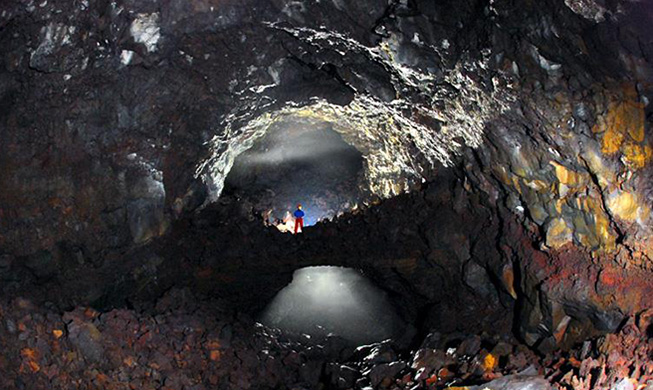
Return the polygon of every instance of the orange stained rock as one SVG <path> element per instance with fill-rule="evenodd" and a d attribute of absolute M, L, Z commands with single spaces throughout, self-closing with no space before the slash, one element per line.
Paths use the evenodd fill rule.
<path fill-rule="evenodd" d="M 25 348 L 21 350 L 21 356 L 25 358 L 33 360 L 36 359 L 36 351 L 33 349 L 29 348 Z"/>
<path fill-rule="evenodd" d="M 621 279 L 621 275 L 617 274 L 612 270 L 608 269 L 605 269 L 600 272 L 599 276 L 599 280 L 602 284 L 610 286 L 614 286 L 618 284 Z"/>
<path fill-rule="evenodd" d="M 484 370 L 487 371 L 491 371 L 497 366 L 498 362 L 497 358 L 492 354 L 488 353 L 483 360 L 483 364 L 482 365 Z"/>
<path fill-rule="evenodd" d="M 40 371 L 41 368 L 40 368 L 39 364 L 34 361 L 30 361 L 27 363 L 29 368 L 32 372 L 32 373 L 36 373 Z"/>
<path fill-rule="evenodd" d="M 221 352 L 218 350 L 211 350 L 210 353 L 210 359 L 211 361 L 215 361 L 219 360 L 221 356 Z"/>
<path fill-rule="evenodd" d="M 643 103 L 632 103 L 631 101 L 630 105 L 634 115 L 632 119 L 633 125 L 628 127 L 628 132 L 631 139 L 635 141 L 640 143 L 644 141 L 645 137 L 645 113 L 644 109 L 645 107 Z"/>
<path fill-rule="evenodd" d="M 509 294 L 514 298 L 512 299 L 517 299 L 517 294 L 514 287 L 514 272 L 511 266 L 508 265 L 504 267 L 502 274 L 504 285 Z"/>
<path fill-rule="evenodd" d="M 444 367 L 439 370 L 438 369 L 438 374 L 437 374 L 440 379 L 445 379 L 449 378 L 453 376 L 453 374 L 450 370 L 445 367 Z"/>
<path fill-rule="evenodd" d="M 581 362 L 577 359 L 572 356 L 572 357 L 569 358 L 568 361 L 570 365 L 576 368 L 580 368 L 581 364 Z"/>
<path fill-rule="evenodd" d="M 556 328 L 556 329 L 553 334 L 554 338 L 559 345 L 561 343 L 569 325 L 571 318 L 567 316 L 565 316 L 560 322 Z"/>
<path fill-rule="evenodd" d="M 626 142 L 623 147 L 623 152 L 625 161 L 630 168 L 634 170 L 640 169 L 644 167 L 651 159 L 653 152 L 649 145 L 641 145 L 630 142 Z"/>
<path fill-rule="evenodd" d="M 601 142 L 602 146 L 602 153 L 608 155 L 612 155 L 618 152 L 624 139 L 624 131 L 622 130 L 624 126 L 620 118 L 622 117 L 617 113 L 622 111 L 621 110 L 615 109 L 611 109 L 608 113 L 608 117 L 605 122 L 607 122 L 605 131 Z"/>
<path fill-rule="evenodd" d="M 640 202 L 637 196 L 629 192 L 624 191 L 612 196 L 608 199 L 607 204 L 611 212 L 615 215 L 627 221 L 633 221 L 637 219 L 640 214 L 640 210 L 646 218 L 650 212 L 645 204 L 640 207 Z"/>
<path fill-rule="evenodd" d="M 133 357 L 131 356 L 127 356 L 123 361 L 124 364 L 129 367 L 132 367 L 136 365 L 136 363 Z"/>
<path fill-rule="evenodd" d="M 549 190 L 549 184 L 546 182 L 542 180 L 535 179 L 531 180 L 526 179 L 522 179 L 524 184 L 530 188 L 531 188 L 538 192 L 547 191 Z"/>
<path fill-rule="evenodd" d="M 108 383 L 109 382 L 109 378 L 106 374 L 102 373 L 98 373 L 96 376 L 96 380 L 102 384 L 104 383 Z"/>
<path fill-rule="evenodd" d="M 62 337 L 63 335 L 63 331 L 59 330 L 60 329 L 56 329 L 52 331 L 52 332 L 55 338 L 58 339 Z"/>
<path fill-rule="evenodd" d="M 506 185 L 510 185 L 514 183 L 513 182 L 505 167 L 500 165 L 495 165 L 491 168 L 495 176 Z"/>
<path fill-rule="evenodd" d="M 588 197 L 583 200 L 582 207 L 583 211 L 584 211 L 591 215 L 594 223 L 594 233 L 600 245 L 600 249 L 610 252 L 616 249 L 615 237 L 611 230 L 609 218 L 604 210 L 600 200 L 590 197 Z"/>
<path fill-rule="evenodd" d="M 566 204 L 566 199 L 562 198 L 556 200 L 554 206 L 557 213 L 557 214 L 561 214 L 562 212 L 562 206 Z"/>
<path fill-rule="evenodd" d="M 563 218 L 554 218 L 549 224 L 546 233 L 546 244 L 551 247 L 558 248 L 569 242 L 571 240 L 572 234 L 571 230 Z"/>
<path fill-rule="evenodd" d="M 596 152 L 593 148 L 583 151 L 581 161 L 587 164 L 592 172 L 596 175 L 600 185 L 604 186 L 617 181 L 617 176 L 613 169 L 608 166 L 601 153 L 597 149 Z"/>
<path fill-rule="evenodd" d="M 181 354 L 175 353 L 175 361 L 180 369 L 182 369 L 188 366 L 189 363 L 188 362 L 186 358 Z"/>
<path fill-rule="evenodd" d="M 426 384 L 430 386 L 438 382 L 438 377 L 435 373 L 428 378 L 426 380 Z"/>

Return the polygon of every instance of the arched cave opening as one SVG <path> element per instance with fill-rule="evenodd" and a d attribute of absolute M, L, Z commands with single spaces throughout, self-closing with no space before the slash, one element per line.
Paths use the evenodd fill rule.
<path fill-rule="evenodd" d="M 281 290 L 260 314 L 260 321 L 265 325 L 297 333 L 304 333 L 317 338 L 323 338 L 329 335 L 334 335 L 344 339 L 354 346 L 379 342 L 389 339 L 401 339 L 405 333 L 407 326 L 399 316 L 384 292 L 359 272 L 351 268 L 321 266 L 303 268 L 294 272 L 292 282 Z"/>
<path fill-rule="evenodd" d="M 363 189 L 363 156 L 357 149 L 345 142 L 339 134 L 332 129 L 328 122 L 308 122 L 289 118 L 271 126 L 261 138 L 254 142 L 251 148 L 237 156 L 231 169 L 226 177 L 222 198 L 232 198 L 259 216 L 267 226 L 274 226 L 283 232 L 293 231 L 293 219 L 292 214 L 298 204 L 301 204 L 306 214 L 303 225 L 311 226 L 321 220 L 330 219 L 346 211 L 350 211 L 366 198 Z"/>

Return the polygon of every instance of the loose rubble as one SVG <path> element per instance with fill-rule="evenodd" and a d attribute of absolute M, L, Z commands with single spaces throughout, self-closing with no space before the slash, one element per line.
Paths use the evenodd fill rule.
<path fill-rule="evenodd" d="M 516 340 L 478 335 L 429 333 L 415 350 L 401 349 L 391 340 L 353 348 L 336 336 L 317 339 L 267 328 L 213 300 L 199 300 L 188 290 L 174 289 L 158 300 L 155 307 L 136 309 L 118 309 L 103 313 L 87 308 L 79 307 L 62 315 L 23 299 L 0 303 L 0 346 L 3 352 L 0 358 L 0 387 L 4 389 L 163 389 L 193 390 L 212 389 L 466 389 L 471 390 L 620 389 L 650 389 L 653 385 L 653 339 L 650 334 L 652 324 L 646 312 L 629 320 L 619 332 L 587 341 L 577 348 L 540 356 Z"/>
<path fill-rule="evenodd" d="M 650 202 L 653 191 L 653 87 L 652 2 L 631 0 L 449 1 L 135 0 L 0 0 L 0 371 L 0 389 L 141 388 L 408 388 L 546 386 L 543 380 L 558 388 L 650 389 L 651 329 L 645 316 L 653 295 L 653 214 Z M 220 194 L 233 160 L 275 121 L 288 116 L 336 126 L 345 141 L 364 155 L 364 184 L 377 198 L 332 222 L 321 223 L 297 237 L 264 227 L 252 213 L 237 213 Z M 290 280 L 297 267 L 338 264 L 362 270 L 392 295 L 400 314 L 430 338 L 379 343 L 350 352 L 335 337 L 323 342 L 259 327 L 249 317 Z M 327 193 L 326 199 L 345 204 L 348 199 Z"/>

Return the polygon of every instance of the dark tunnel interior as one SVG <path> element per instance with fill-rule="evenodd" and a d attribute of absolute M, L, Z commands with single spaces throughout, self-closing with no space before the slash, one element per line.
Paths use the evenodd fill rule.
<path fill-rule="evenodd" d="M 0 9 L 0 389 L 206 390 L 210 389 L 361 390 L 500 390 L 653 390 L 653 2 L 640 0 L 359 0 L 143 0 L 3 0 Z M 305 228 L 292 235 L 300 217 Z"/>
<path fill-rule="evenodd" d="M 305 226 L 311 226 L 321 220 L 333 218 L 356 207 L 365 197 L 360 187 L 363 172 L 362 155 L 353 147 L 348 144 L 326 124 L 307 124 L 300 121 L 288 121 L 277 125 L 267 133 L 250 148 L 235 159 L 234 164 L 226 178 L 221 198 L 234 197 L 244 207 L 251 207 L 251 213 L 259 213 L 266 224 L 274 226 L 283 231 L 292 231 L 292 214 L 297 204 L 301 204 L 306 213 Z"/>

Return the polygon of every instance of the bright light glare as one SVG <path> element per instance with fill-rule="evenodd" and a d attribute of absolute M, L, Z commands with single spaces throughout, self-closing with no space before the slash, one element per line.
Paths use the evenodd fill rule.
<path fill-rule="evenodd" d="M 283 232 L 293 232 L 295 222 L 292 215 L 298 203 L 302 204 L 305 212 L 304 223 L 305 228 L 314 225 L 320 220 L 333 217 L 341 213 L 349 211 L 364 197 L 358 182 L 362 180 L 363 158 L 361 153 L 342 139 L 341 135 L 332 130 L 329 124 L 325 123 L 309 126 L 304 123 L 295 121 L 286 121 L 277 125 L 253 144 L 251 148 L 237 157 L 225 183 L 225 194 L 229 194 L 252 203 L 254 212 L 259 212 L 268 225 L 273 225 Z"/>
<path fill-rule="evenodd" d="M 332 333 L 358 344 L 380 341 L 394 336 L 404 327 L 388 300 L 386 294 L 375 286 L 358 272 L 352 269 L 336 267 L 310 267 L 296 271 L 292 283 L 282 290 L 268 306 L 261 319 L 264 324 L 296 332 L 306 333 L 314 336 Z"/>

